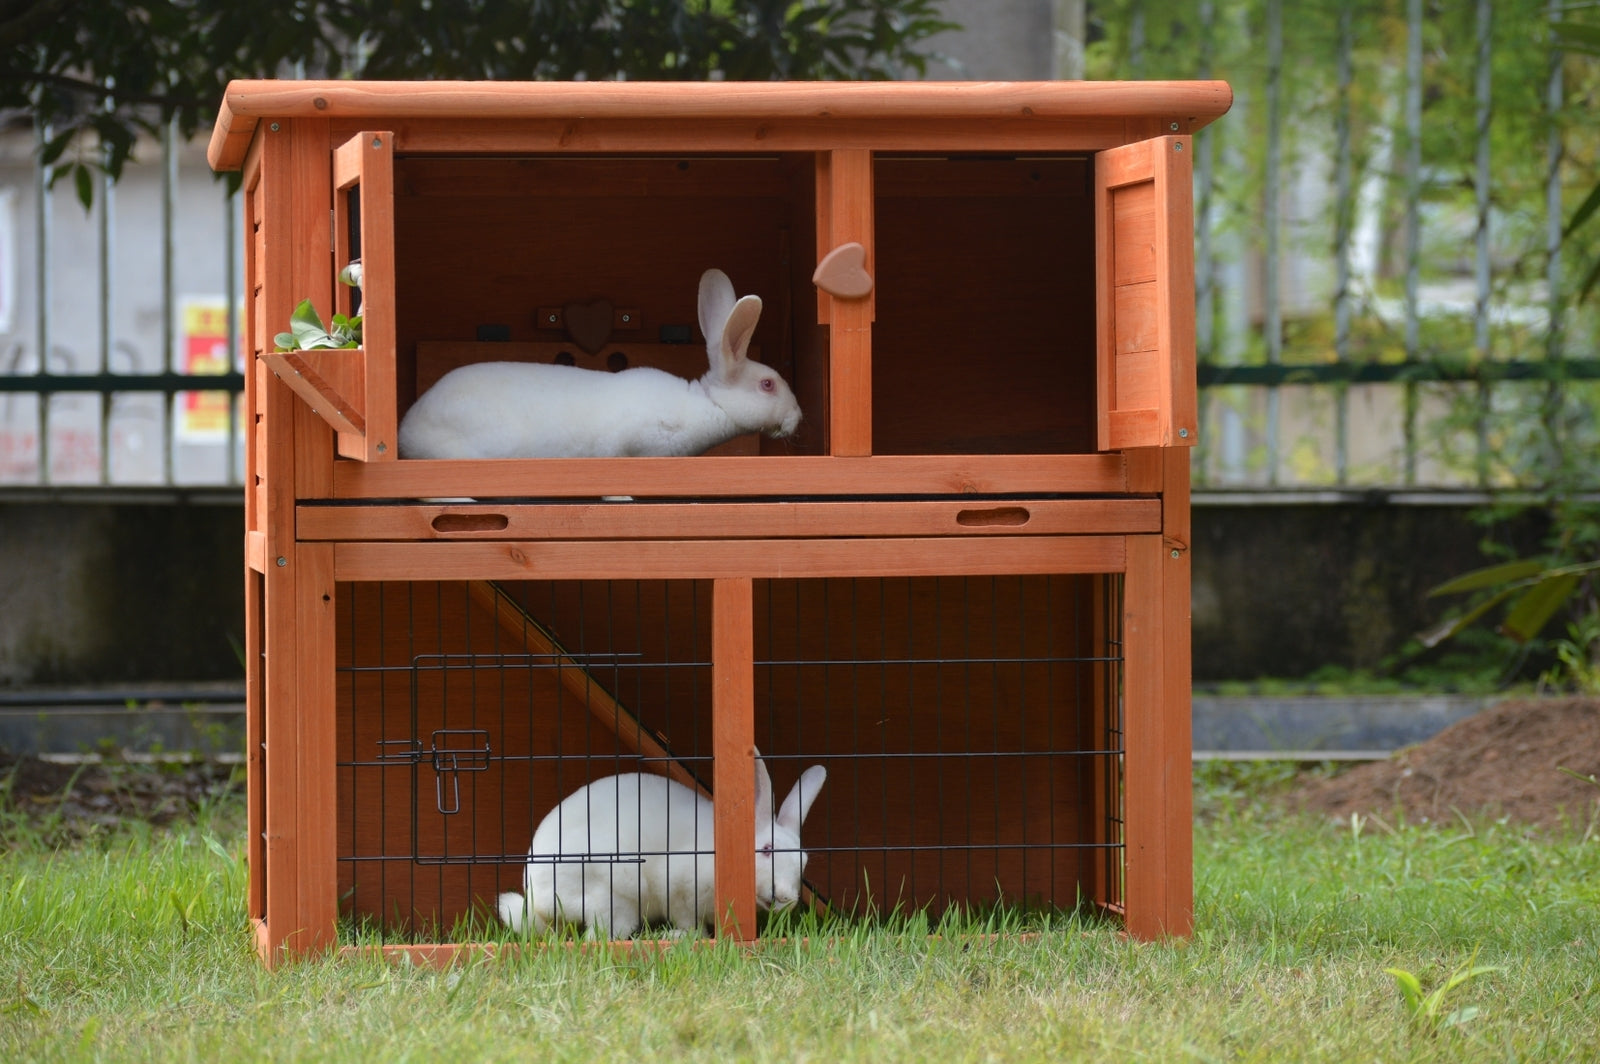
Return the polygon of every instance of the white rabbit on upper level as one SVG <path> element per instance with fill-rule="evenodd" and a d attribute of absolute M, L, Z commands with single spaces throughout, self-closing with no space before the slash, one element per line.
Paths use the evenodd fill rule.
<path fill-rule="evenodd" d="M 697 933 L 712 924 L 716 915 L 713 802 L 688 787 L 659 775 L 635 773 L 602 778 L 576 790 L 545 816 L 532 836 L 523 894 L 503 892 L 496 903 L 500 917 L 512 930 L 541 933 L 553 925 L 583 925 L 589 937 L 629 938 L 645 923 L 669 922 L 680 933 Z M 781 911 L 798 901 L 806 856 L 800 845 L 800 828 L 827 775 L 821 764 L 806 769 L 774 814 L 770 776 L 757 755 L 755 804 L 756 902 L 762 911 Z"/>
<path fill-rule="evenodd" d="M 802 413 L 789 385 L 776 371 L 746 356 L 763 305 L 755 294 L 736 299 L 732 283 L 722 271 L 711 268 L 700 279 L 697 314 L 707 341 L 710 370 L 693 382 L 652 367 L 634 367 L 615 373 L 544 363 L 487 362 L 466 365 L 449 372 L 415 402 L 400 423 L 398 441 L 402 458 L 464 458 L 678 456 L 698 454 L 741 433 L 760 431 L 777 438 L 794 433 Z"/>

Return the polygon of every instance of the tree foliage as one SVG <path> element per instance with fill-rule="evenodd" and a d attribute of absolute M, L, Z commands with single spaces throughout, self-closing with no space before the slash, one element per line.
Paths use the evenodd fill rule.
<path fill-rule="evenodd" d="M 93 170 L 119 176 L 139 134 L 174 121 L 181 135 L 191 136 L 214 120 L 226 83 L 234 78 L 306 75 L 382 79 L 663 79 L 667 80 L 878 79 L 924 73 L 926 39 L 955 26 L 939 17 L 940 0 L 281 0 L 269 5 L 232 0 L 0 0 L 0 108 L 37 117 L 50 132 L 41 152 L 46 164 L 61 163 L 54 176 L 74 173 L 81 198 L 90 195 Z"/>

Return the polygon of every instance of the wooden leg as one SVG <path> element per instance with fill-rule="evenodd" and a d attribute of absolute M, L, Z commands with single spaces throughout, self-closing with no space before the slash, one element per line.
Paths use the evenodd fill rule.
<path fill-rule="evenodd" d="M 1125 914 L 1127 930 L 1134 937 L 1147 940 L 1170 936 L 1186 937 L 1192 930 L 1192 853 L 1188 647 L 1188 552 L 1166 544 L 1161 536 L 1129 536 L 1124 601 L 1124 696 Z"/>
<path fill-rule="evenodd" d="M 298 677 L 296 772 L 298 784 L 296 906 L 301 918 L 289 947 L 298 954 L 319 951 L 335 946 L 337 913 L 337 793 L 335 644 L 336 640 L 332 543 L 296 545 L 297 672 Z"/>
<path fill-rule="evenodd" d="M 714 791 L 715 795 L 715 888 L 720 935 L 743 941 L 754 937 L 756 929 L 755 896 L 755 818 L 753 630 L 752 579 L 746 577 L 718 579 L 713 582 L 712 626 Z"/>

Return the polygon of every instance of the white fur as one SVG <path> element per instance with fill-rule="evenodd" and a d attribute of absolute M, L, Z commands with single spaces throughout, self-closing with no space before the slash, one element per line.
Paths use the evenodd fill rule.
<path fill-rule="evenodd" d="M 776 371 L 746 356 L 761 310 L 761 300 L 752 294 L 736 300 L 731 280 L 714 268 L 701 277 L 698 303 L 700 324 L 707 341 L 709 372 L 692 382 L 652 367 L 635 367 L 615 373 L 552 364 L 499 362 L 469 364 L 447 373 L 413 404 L 401 421 L 398 438 L 402 458 L 602 457 L 695 455 L 744 432 L 761 431 L 778 438 L 794 433 L 802 413 L 787 383 Z"/>
<path fill-rule="evenodd" d="M 545 817 L 533 834 L 529 858 L 562 857 L 562 861 L 530 860 L 525 873 L 525 894 L 502 893 L 496 905 L 501 919 L 514 930 L 541 933 L 551 926 L 582 925 L 590 938 L 627 938 L 644 924 L 667 922 L 680 934 L 694 934 L 713 924 L 715 914 L 714 821 L 712 802 L 682 784 L 654 774 L 624 774 L 595 781 L 573 792 Z M 783 910 L 797 902 L 806 856 L 800 849 L 799 828 L 827 777 L 821 765 L 808 767 L 774 815 L 770 777 L 759 756 L 756 760 L 756 902 L 763 911 Z"/>

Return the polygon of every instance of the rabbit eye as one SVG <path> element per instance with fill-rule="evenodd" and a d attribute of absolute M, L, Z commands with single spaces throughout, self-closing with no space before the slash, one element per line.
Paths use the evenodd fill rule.
<path fill-rule="evenodd" d="M 762 378 L 760 382 L 760 387 L 762 391 L 771 393 L 775 390 L 775 384 L 773 378 Z"/>

